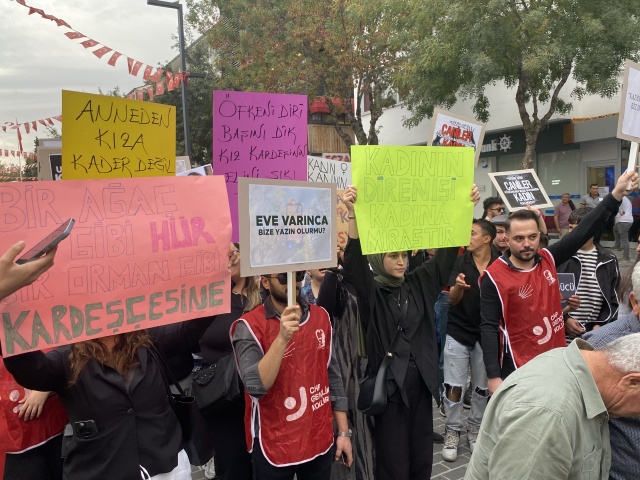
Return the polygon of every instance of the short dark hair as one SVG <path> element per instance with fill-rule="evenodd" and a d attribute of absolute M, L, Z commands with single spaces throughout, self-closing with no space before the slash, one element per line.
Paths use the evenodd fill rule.
<path fill-rule="evenodd" d="M 591 185 L 590 183 L 590 188 L 594 186 L 596 186 L 597 188 L 598 184 L 596 183 L 592 183 Z"/>
<path fill-rule="evenodd" d="M 492 243 L 498 233 L 497 232 L 495 225 L 489 221 L 485 219 L 474 219 L 472 223 L 480 226 L 483 236 L 490 236 Z"/>
<path fill-rule="evenodd" d="M 504 205 L 504 204 L 503 200 L 499 197 L 489 197 L 483 201 L 483 208 L 486 212 L 489 208 L 491 206 L 495 204 L 497 204 Z"/>
<path fill-rule="evenodd" d="M 582 207 L 573 211 L 570 215 L 568 222 L 569 224 L 576 225 L 580 223 L 593 209 L 592 207 Z"/>
<path fill-rule="evenodd" d="M 505 228 L 506 232 L 509 232 L 511 223 L 515 220 L 518 221 L 524 221 L 533 220 L 538 226 L 538 217 L 535 212 L 531 211 L 527 209 L 523 209 L 511 213 L 509 217 L 505 223 Z"/>

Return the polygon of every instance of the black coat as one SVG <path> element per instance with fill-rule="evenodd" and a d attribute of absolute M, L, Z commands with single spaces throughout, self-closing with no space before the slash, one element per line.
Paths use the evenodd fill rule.
<path fill-rule="evenodd" d="M 433 258 L 405 275 L 405 281 L 401 288 L 402 298 L 409 297 L 409 303 L 404 332 L 399 340 L 390 369 L 391 373 L 388 391 L 389 396 L 399 387 L 406 403 L 406 396 L 402 388 L 410 357 L 413 357 L 423 380 L 434 398 L 439 404 L 438 369 L 438 350 L 435 333 L 434 307 L 437 296 L 446 284 L 460 247 L 453 247 L 438 250 Z M 356 293 L 361 318 L 367 329 L 367 339 L 368 369 L 369 375 L 375 375 L 396 330 L 396 326 L 401 314 L 396 302 L 397 292 L 380 285 L 375 279 L 366 259 L 362 254 L 360 240 L 350 238 L 345 251 L 344 274 L 344 281 L 351 284 Z"/>
<path fill-rule="evenodd" d="M 85 439 L 74 435 L 67 446 L 67 455 L 64 462 L 64 479 L 69 480 L 126 480 L 139 479 L 141 464 L 151 476 L 172 471 L 177 465 L 177 456 L 182 447 L 181 428 L 168 400 L 160 367 L 145 347 L 138 350 L 139 366 L 134 368 L 128 390 L 122 374 L 91 359 L 74 385 L 68 386 L 71 375 L 68 358 L 71 346 L 65 346 L 48 353 L 32 352 L 3 359 L 7 369 L 14 376 L 17 382 L 26 388 L 42 391 L 54 391 L 58 393 L 68 413 L 71 423 L 93 419 L 99 431 Z M 165 357 L 175 355 L 196 342 L 214 318 L 210 317 L 166 326 L 154 339 L 154 344 Z"/>

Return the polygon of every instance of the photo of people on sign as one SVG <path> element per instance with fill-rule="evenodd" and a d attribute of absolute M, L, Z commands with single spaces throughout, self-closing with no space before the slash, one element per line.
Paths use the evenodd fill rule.
<path fill-rule="evenodd" d="M 514 211 L 526 208 L 528 206 L 540 208 L 549 207 L 553 206 L 541 183 L 533 169 L 505 172 L 489 173 L 490 178 L 509 211 Z"/>
<path fill-rule="evenodd" d="M 622 90 L 620 112 L 618 122 L 618 138 L 629 140 L 635 142 L 640 142 L 640 64 L 629 61 L 625 63 L 625 72 Z"/>
<path fill-rule="evenodd" d="M 485 124 L 475 120 L 455 115 L 443 110 L 435 109 L 432 119 L 431 132 L 428 137 L 430 146 L 445 146 L 472 147 L 474 151 L 475 164 L 477 164 L 480 153 L 485 130 Z"/>
<path fill-rule="evenodd" d="M 335 184 L 296 182 L 239 178 L 240 244 L 249 246 L 249 256 L 241 256 L 242 276 L 280 271 L 277 266 L 288 266 L 293 269 L 320 268 L 303 266 L 317 262 L 325 262 L 325 267 L 334 266 L 337 262 L 335 253 L 336 245 L 336 189 Z M 247 273 L 246 268 L 252 269 Z"/>

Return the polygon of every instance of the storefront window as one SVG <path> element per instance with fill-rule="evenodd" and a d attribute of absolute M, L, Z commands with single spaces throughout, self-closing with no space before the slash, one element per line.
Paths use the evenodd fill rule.
<path fill-rule="evenodd" d="M 575 204 L 575 196 L 579 196 L 583 194 L 580 182 L 581 154 L 580 150 L 576 149 L 542 154 L 537 154 L 537 173 L 540 180 L 547 193 L 555 205 L 563 193 L 570 193 L 574 199 Z"/>
<path fill-rule="evenodd" d="M 497 171 L 501 172 L 510 171 L 523 170 L 522 161 L 525 154 L 513 154 L 511 155 L 499 155 L 497 158 Z"/>

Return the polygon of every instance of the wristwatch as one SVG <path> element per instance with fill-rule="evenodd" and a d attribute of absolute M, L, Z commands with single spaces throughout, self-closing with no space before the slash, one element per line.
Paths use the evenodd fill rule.
<path fill-rule="evenodd" d="M 352 435 L 352 430 L 350 429 L 346 432 L 338 432 L 337 436 L 344 437 L 348 437 L 349 439 Z"/>

